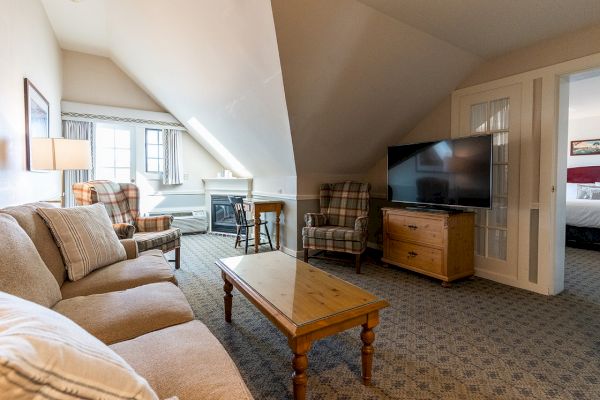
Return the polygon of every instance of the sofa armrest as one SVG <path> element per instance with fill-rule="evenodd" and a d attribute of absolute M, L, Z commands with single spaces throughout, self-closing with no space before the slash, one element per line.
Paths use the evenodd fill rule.
<path fill-rule="evenodd" d="M 368 227 L 368 216 L 359 216 L 355 221 L 355 225 L 354 229 L 357 231 L 361 231 L 366 232 Z"/>
<path fill-rule="evenodd" d="M 119 239 L 128 239 L 133 238 L 133 236 L 136 230 L 134 226 L 130 224 L 124 223 L 116 223 L 118 224 L 113 224 L 113 228 Z"/>
<path fill-rule="evenodd" d="M 129 260 L 134 259 L 138 257 L 138 249 L 137 244 L 134 239 L 129 238 L 127 239 L 121 239 L 120 242 L 123 246 L 125 249 L 128 261 Z"/>
<path fill-rule="evenodd" d="M 322 226 L 326 225 L 326 219 L 327 221 L 325 214 L 321 213 L 306 213 L 304 217 L 304 220 L 307 227 L 315 227 Z"/>
<path fill-rule="evenodd" d="M 161 216 L 145 217 L 138 217 L 136 220 L 137 228 L 139 232 L 156 232 L 170 229 L 173 220 L 173 216 L 169 215 L 159 215 Z"/>

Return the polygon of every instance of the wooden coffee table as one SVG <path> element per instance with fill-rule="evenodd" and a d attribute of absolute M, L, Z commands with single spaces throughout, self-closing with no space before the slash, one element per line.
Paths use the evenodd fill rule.
<path fill-rule="evenodd" d="M 336 277 L 295 258 L 278 251 L 263 253 L 220 259 L 216 263 L 221 270 L 224 283 L 225 320 L 231 323 L 232 305 L 232 290 L 234 286 L 243 294 L 288 338 L 288 342 L 293 354 L 293 385 L 294 399 L 305 399 L 307 382 L 306 370 L 308 366 L 307 354 L 313 341 L 335 334 L 362 324 L 362 380 L 365 385 L 371 384 L 374 334 L 373 329 L 379 322 L 379 310 L 388 306 L 388 302 Z"/>

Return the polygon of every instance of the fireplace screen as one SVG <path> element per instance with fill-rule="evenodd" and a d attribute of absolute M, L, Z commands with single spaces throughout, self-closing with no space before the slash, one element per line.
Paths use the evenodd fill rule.
<path fill-rule="evenodd" d="M 233 208 L 229 201 L 228 196 L 222 195 L 213 195 L 211 198 L 211 206 L 212 232 L 236 233 L 236 222 Z"/>

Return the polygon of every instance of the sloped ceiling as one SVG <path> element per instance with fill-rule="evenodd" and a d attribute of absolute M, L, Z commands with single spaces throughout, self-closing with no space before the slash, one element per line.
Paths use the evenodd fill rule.
<path fill-rule="evenodd" d="M 401 134 L 407 132 L 466 76 L 469 71 L 481 61 L 479 57 L 394 19 L 354 0 L 272 0 L 272 4 L 298 174 L 336 173 L 342 174 L 364 173 L 384 155 L 386 146 L 397 141 Z"/>
<path fill-rule="evenodd" d="M 462 0 L 358 0 L 396 19 L 479 56 L 486 58 L 494 57 L 518 48 L 527 46 L 539 41 L 600 23 L 600 2 L 596 0 L 520 0 L 516 1 Z"/>
<path fill-rule="evenodd" d="M 599 0 L 531 0 L 509 1 L 450 0 L 223 0 L 42 0 L 61 45 L 67 49 L 109 56 L 137 83 L 169 110 L 222 164 L 236 167 L 218 152 L 221 144 L 254 176 L 296 176 L 315 174 L 363 174 L 384 155 L 386 145 L 395 143 L 446 96 L 483 60 L 548 37 L 600 22 Z"/>
<path fill-rule="evenodd" d="M 77 4 L 67 0 L 43 0 L 61 45 L 70 49 L 105 51 L 122 69 L 187 127 L 190 133 L 222 163 L 243 176 L 247 170 L 253 176 L 296 176 L 285 98 L 270 4 L 263 0 L 168 0 L 85 0 Z M 67 24 L 64 17 L 77 18 L 77 11 L 100 6 L 105 8 L 107 35 L 77 36 L 80 27 Z M 224 149 L 231 153 L 241 166 L 222 154 Z M 80 16 L 85 17 L 89 11 L 81 11 Z"/>

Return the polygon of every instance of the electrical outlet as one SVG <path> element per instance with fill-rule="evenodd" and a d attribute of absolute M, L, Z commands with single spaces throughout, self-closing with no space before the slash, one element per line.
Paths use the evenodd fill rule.
<path fill-rule="evenodd" d="M 184 181 L 188 181 L 189 179 L 189 175 L 188 173 L 184 173 L 183 175 L 183 179 Z"/>

